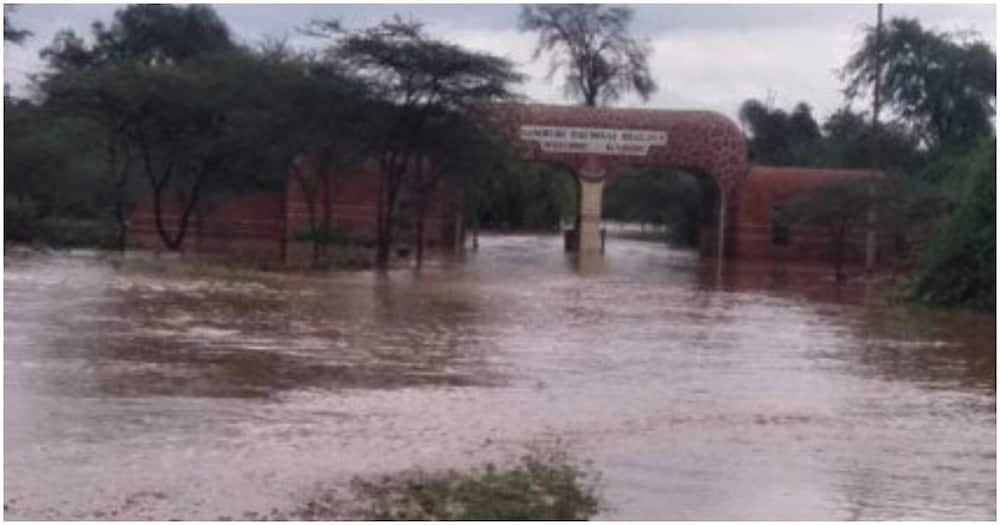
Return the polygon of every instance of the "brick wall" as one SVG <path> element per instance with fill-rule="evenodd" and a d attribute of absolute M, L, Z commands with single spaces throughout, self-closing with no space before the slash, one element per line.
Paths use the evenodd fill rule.
<path fill-rule="evenodd" d="M 282 255 L 283 231 L 284 219 L 283 194 L 278 192 L 263 192 L 229 197 L 215 205 L 203 204 L 192 213 L 182 248 L 186 252 L 250 261 L 271 262 L 281 261 Z M 139 204 L 131 217 L 128 235 L 128 247 L 135 249 L 162 250 L 164 246 L 156 228 L 153 204 L 150 199 Z M 181 205 L 171 199 L 165 199 L 161 214 L 166 230 L 175 235 L 180 219 Z"/>
<path fill-rule="evenodd" d="M 729 225 L 729 253 L 735 258 L 781 260 L 793 262 L 810 262 L 827 261 L 829 257 L 829 234 L 821 229 L 802 227 L 790 227 L 788 241 L 784 246 L 773 243 L 773 228 L 772 219 L 773 207 L 797 194 L 828 182 L 850 178 L 881 175 L 872 171 L 791 167 L 753 166 L 737 192 L 738 197 L 734 220 Z M 859 264 L 864 262 L 864 231 L 855 231 L 852 236 L 847 255 L 847 263 Z"/>
<path fill-rule="evenodd" d="M 302 185 L 292 178 L 283 192 L 262 192 L 217 198 L 218 203 L 201 205 L 192 215 L 183 245 L 183 251 L 222 258 L 273 264 L 282 262 L 298 265 L 312 256 L 309 241 L 296 242 L 296 237 L 309 232 L 309 214 Z M 319 190 L 316 196 L 316 216 L 321 225 L 325 203 L 329 200 L 332 225 L 363 246 L 373 244 L 376 237 L 376 207 L 380 182 L 374 166 L 370 164 L 355 170 L 342 172 L 330 178 L 329 195 Z M 443 185 L 432 196 L 425 222 L 425 249 L 452 249 L 460 236 L 460 193 Z M 134 249 L 163 250 L 164 246 L 157 232 L 152 200 L 148 199 L 137 206 L 130 219 L 128 247 Z M 176 234 L 182 204 L 165 198 L 161 214 L 167 231 Z M 412 246 L 416 236 L 412 226 L 404 224 L 397 233 L 396 244 Z"/>

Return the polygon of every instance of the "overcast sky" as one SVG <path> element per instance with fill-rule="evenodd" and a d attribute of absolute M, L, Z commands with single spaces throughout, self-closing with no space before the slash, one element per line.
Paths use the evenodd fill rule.
<path fill-rule="evenodd" d="M 617 105 L 670 109 L 711 109 L 734 117 L 741 102 L 752 97 L 764 100 L 770 97 L 774 104 L 787 109 L 800 100 L 811 103 L 819 120 L 842 104 L 841 85 L 836 72 L 859 42 L 864 24 L 874 24 L 876 5 L 751 5 L 646 4 L 635 6 L 634 34 L 649 39 L 654 49 L 650 62 L 652 73 L 661 88 L 647 103 L 628 98 Z M 513 60 L 530 78 L 520 89 L 535 101 L 565 104 L 558 79 L 546 82 L 547 60 L 531 61 L 534 38 L 517 32 L 518 4 L 480 5 L 469 4 L 425 5 L 220 4 L 215 7 L 239 39 L 253 43 L 267 37 L 288 37 L 296 42 L 305 41 L 294 29 L 312 18 L 336 18 L 348 27 L 366 27 L 396 13 L 426 22 L 428 31 L 441 38 L 473 48 L 492 52 Z M 57 29 L 72 28 L 85 35 L 94 20 L 109 20 L 120 4 L 74 5 L 22 5 L 10 16 L 14 25 L 33 31 L 35 35 L 21 46 L 7 45 L 4 52 L 4 78 L 19 93 L 24 93 L 26 75 L 39 69 L 38 49 L 49 43 Z M 884 8 L 885 19 L 898 16 L 915 17 L 926 26 L 945 31 L 977 31 L 996 48 L 996 5 L 888 4 Z"/>

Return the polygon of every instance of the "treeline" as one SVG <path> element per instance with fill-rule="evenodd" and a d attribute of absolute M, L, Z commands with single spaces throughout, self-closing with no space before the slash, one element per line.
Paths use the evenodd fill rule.
<path fill-rule="evenodd" d="M 315 256 L 321 257 L 336 228 L 320 200 L 331 175 L 365 161 L 375 161 L 382 191 L 378 204 L 376 264 L 385 267 L 400 223 L 414 224 L 419 237 L 429 196 L 444 182 L 464 190 L 468 223 L 495 228 L 551 228 L 573 215 L 576 188 L 573 179 L 548 167 L 523 165 L 485 126 L 481 109 L 490 103 L 514 99 L 512 88 L 523 79 L 510 61 L 436 40 L 418 23 L 394 18 L 369 28 L 347 31 L 334 21 L 314 20 L 299 30 L 318 44 L 305 51 L 278 40 L 252 45 L 238 43 L 211 6 L 133 5 L 117 10 L 109 26 L 95 21 L 90 39 L 62 30 L 41 53 L 46 68 L 32 77 L 30 97 L 14 98 L 5 87 L 5 235 L 8 240 L 123 247 L 131 212 L 140 201 L 152 202 L 163 246 L 181 251 L 193 212 L 240 192 L 282 188 L 287 180 L 300 185 L 306 197 Z M 819 123 L 804 101 L 788 111 L 751 99 L 739 109 L 753 163 L 853 168 L 877 166 L 890 176 L 875 188 L 825 187 L 788 205 L 784 220 L 855 232 L 875 208 L 882 242 L 911 251 L 918 260 L 912 294 L 932 302 L 995 308 L 995 109 L 996 59 L 994 49 L 979 39 L 927 30 L 914 20 L 892 19 L 878 48 L 873 27 L 842 69 L 845 105 Z M 690 174 L 654 169 L 615 179 L 605 191 L 607 218 L 669 225 L 676 242 L 694 243 L 704 189 Z M 522 9 L 522 29 L 538 32 L 540 51 L 553 51 L 549 42 L 593 44 L 585 31 L 560 31 L 577 19 L 611 24 L 620 49 L 606 58 L 644 71 L 646 49 L 626 37 L 630 9 L 587 6 L 557 6 Z M 647 97 L 656 85 L 640 74 L 617 79 L 598 75 L 592 81 L 606 89 L 603 95 L 573 89 L 584 104 L 612 101 L 626 89 Z M 876 131 L 870 113 L 858 110 L 872 93 L 878 77 L 883 106 Z M 5 17 L 5 40 L 14 44 L 32 36 Z M 569 87 L 589 70 L 573 61 L 567 62 Z"/>
<path fill-rule="evenodd" d="M 878 184 L 856 181 L 833 182 L 802 195 L 783 206 L 780 219 L 788 225 L 804 224 L 825 229 L 830 235 L 837 278 L 844 277 L 840 265 L 847 238 L 866 229 L 870 209 L 876 212 L 876 226 L 881 245 L 908 256 L 914 268 L 910 296 L 933 303 L 995 309 L 995 119 L 996 53 L 983 40 L 926 29 L 913 19 L 891 19 L 884 27 L 881 48 L 876 48 L 875 27 L 869 27 L 863 41 L 840 71 L 845 97 L 843 106 L 819 122 L 806 101 L 786 110 L 755 99 L 747 100 L 739 110 L 752 164 L 868 169 L 875 165 L 888 176 Z M 702 192 L 689 176 L 668 170 L 648 170 L 613 181 L 606 190 L 607 214 L 615 219 L 667 225 L 675 241 L 692 243 L 691 224 L 696 224 Z M 882 108 L 877 131 L 869 111 L 855 109 L 872 96 L 878 75 Z"/>
<path fill-rule="evenodd" d="M 181 250 L 195 210 L 238 192 L 281 188 L 286 178 L 301 185 L 307 204 L 315 255 L 321 255 L 335 225 L 318 199 L 334 174 L 366 161 L 376 161 L 382 192 L 377 205 L 376 265 L 385 267 L 402 218 L 400 202 L 404 198 L 419 237 L 431 193 L 444 181 L 459 187 L 476 187 L 485 170 L 476 169 L 506 156 L 501 143 L 483 125 L 482 106 L 515 98 L 510 88 L 522 79 L 508 60 L 430 38 L 419 23 L 395 18 L 366 29 L 347 32 L 334 21 L 312 21 L 302 31 L 322 43 L 315 52 L 298 50 L 279 40 L 251 46 L 236 43 L 225 24 L 210 6 L 134 5 L 117 10 L 109 27 L 95 21 L 89 41 L 68 30 L 60 32 L 41 53 L 48 67 L 32 78 L 33 97 L 19 100 L 5 95 L 5 157 L 7 238 L 16 240 L 40 235 L 53 239 L 53 219 L 87 219 L 113 225 L 114 235 L 103 234 L 102 244 L 123 247 L 131 211 L 141 199 L 151 200 L 159 236 L 166 249 Z"/>
<path fill-rule="evenodd" d="M 818 125 L 807 104 L 801 103 L 788 113 L 751 100 L 744 104 L 739 115 L 748 132 L 752 160 L 762 164 L 790 164 L 864 169 L 875 165 L 887 174 L 887 179 L 876 185 L 833 183 L 796 199 L 787 206 L 788 220 L 828 228 L 835 243 L 863 227 L 873 209 L 882 243 L 912 253 L 916 260 L 909 296 L 927 302 L 995 310 L 995 179 L 995 126 L 996 54 L 985 41 L 926 29 L 913 19 L 891 19 L 885 26 L 879 47 L 872 27 L 841 71 L 847 105 Z M 877 84 L 883 105 L 879 128 L 874 129 L 870 113 L 853 111 L 849 105 L 873 94 Z"/>

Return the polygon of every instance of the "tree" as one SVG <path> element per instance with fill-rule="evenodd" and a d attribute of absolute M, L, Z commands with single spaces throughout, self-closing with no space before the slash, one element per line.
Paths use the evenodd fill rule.
<path fill-rule="evenodd" d="M 10 239 L 24 242 L 39 241 L 57 245 L 72 244 L 87 240 L 106 245 L 111 229 L 103 215 L 108 203 L 106 190 L 109 184 L 102 166 L 100 128 L 94 121 L 71 114 L 64 114 L 30 101 L 4 98 L 4 126 L 11 131 L 4 139 L 5 232 Z"/>
<path fill-rule="evenodd" d="M 119 228 L 118 245 L 124 251 L 128 225 L 127 218 L 135 202 L 130 190 L 130 175 L 139 163 L 138 155 L 152 147 L 147 141 L 140 143 L 139 134 L 157 115 L 154 88 L 148 89 L 144 82 L 157 80 L 153 69 L 174 68 L 202 53 L 232 52 L 235 48 L 226 26 L 210 7 L 193 5 L 183 6 L 142 4 L 132 5 L 116 11 L 110 28 L 99 22 L 92 24 L 93 44 L 89 46 L 71 30 L 58 31 L 50 45 L 41 51 L 40 56 L 47 61 L 49 72 L 35 79 L 48 104 L 59 111 L 92 119 L 103 127 L 108 172 L 115 181 L 113 186 L 114 216 Z M 155 202 L 159 202 L 163 194 L 154 187 Z M 157 205 L 157 223 L 162 222 Z"/>
<path fill-rule="evenodd" d="M 889 108 L 914 130 L 924 144 L 931 149 L 973 143 L 980 135 L 989 135 L 993 127 L 992 120 L 995 116 L 996 56 L 989 44 L 981 40 L 960 40 L 954 35 L 927 30 L 915 19 L 894 18 L 887 23 L 877 61 L 875 28 L 870 26 L 861 46 L 849 59 L 840 74 L 846 81 L 845 95 L 852 100 L 872 92 L 877 74 L 881 76 L 881 97 Z M 881 72 L 876 70 L 879 61 L 882 65 Z"/>
<path fill-rule="evenodd" d="M 270 151 L 276 173 L 287 174 L 287 183 L 296 185 L 301 189 L 308 222 L 307 238 L 313 243 L 313 266 L 320 267 L 328 253 L 328 245 L 336 239 L 332 214 L 332 200 L 334 179 L 339 171 L 359 165 L 372 154 L 378 126 L 369 125 L 377 110 L 362 90 L 364 86 L 343 74 L 336 66 L 311 53 L 299 52 L 280 42 L 267 44 L 258 51 L 263 75 L 254 83 L 261 91 L 259 96 L 270 98 L 268 136 L 260 145 Z"/>
<path fill-rule="evenodd" d="M 703 189 L 693 176 L 676 170 L 653 168 L 627 172 L 609 182 L 604 192 L 604 215 L 608 218 L 644 225 L 648 224 L 665 226 L 669 229 L 668 240 L 674 243 L 684 245 L 693 245 L 697 243 L 699 219 L 703 197 Z"/>
<path fill-rule="evenodd" d="M 16 6 L 10 5 L 4 5 L 4 18 L 3 23 L 4 41 L 16 44 L 22 43 L 27 38 L 34 34 L 28 30 L 18 28 L 10 22 L 10 14 L 16 10 Z"/>
<path fill-rule="evenodd" d="M 648 58 L 652 51 L 649 45 L 630 36 L 628 29 L 633 17 L 633 11 L 627 7 L 608 7 L 595 4 L 579 4 L 561 5 L 523 5 L 520 16 L 519 27 L 521 31 L 539 33 L 534 53 L 535 60 L 543 53 L 552 53 L 549 72 L 550 80 L 560 69 L 564 71 L 563 89 L 567 96 L 577 98 L 587 107 L 613 103 L 629 92 L 635 92 L 645 101 L 658 89 L 649 71 Z"/>
<path fill-rule="evenodd" d="M 465 192 L 469 206 L 467 216 L 474 227 L 525 229 L 557 229 L 563 219 L 575 216 L 576 178 L 563 168 L 542 164 L 522 161 L 506 144 L 500 144 L 493 162 L 483 162 L 476 171 L 477 178 L 466 179 Z"/>
<path fill-rule="evenodd" d="M 742 123 L 748 129 L 750 137 L 748 141 L 751 159 L 758 163 L 777 165 L 814 165 L 818 162 L 821 138 L 819 126 L 813 117 L 811 107 L 805 102 L 798 103 L 790 114 L 781 109 L 771 108 L 755 99 L 749 99 L 740 106 L 739 116 Z"/>
<path fill-rule="evenodd" d="M 996 292 L 996 138 L 982 140 L 968 152 L 951 160 L 950 181 L 955 187 L 953 198 L 955 209 L 941 221 L 919 266 L 915 280 L 909 290 L 911 297 L 928 303 L 950 306 L 966 306 L 986 310 L 995 310 Z"/>
<path fill-rule="evenodd" d="M 456 112 L 446 112 L 430 118 L 425 132 L 418 140 L 416 147 L 420 154 L 407 185 L 414 209 L 416 232 L 416 264 L 419 269 L 422 265 L 426 215 L 434 197 L 444 181 L 450 183 L 447 187 L 457 189 L 466 188 L 478 182 L 479 174 L 486 166 L 497 161 L 502 152 L 498 137 L 493 136 L 484 125 Z"/>
<path fill-rule="evenodd" d="M 871 140 L 873 129 L 870 116 L 865 112 L 857 112 L 846 106 L 837 110 L 828 117 L 822 125 L 823 135 L 822 161 L 824 166 L 843 168 L 869 168 L 871 164 Z M 915 177 L 921 174 L 926 163 L 925 155 L 919 147 L 919 139 L 902 123 L 897 120 L 879 124 L 878 138 L 881 155 L 880 167 L 885 171 Z"/>
<path fill-rule="evenodd" d="M 483 104 L 513 98 L 509 86 L 523 79 L 508 60 L 484 53 L 468 51 L 458 46 L 429 38 L 419 22 L 406 22 L 397 17 L 371 28 L 343 34 L 333 23 L 313 25 L 337 38 L 330 55 L 365 81 L 368 90 L 382 102 L 384 110 L 373 122 L 380 125 L 379 165 L 381 189 L 378 203 L 376 265 L 382 269 L 388 266 L 391 245 L 394 237 L 400 192 L 413 167 L 424 154 L 417 143 L 426 132 L 431 118 L 449 111 L 467 115 L 475 113 Z"/>
<path fill-rule="evenodd" d="M 781 220 L 790 226 L 810 227 L 824 234 L 829 243 L 828 247 L 835 278 L 839 282 L 847 278 L 844 270 L 851 238 L 865 222 L 868 210 L 875 206 L 877 197 L 870 184 L 864 177 L 854 177 L 828 182 L 794 196 L 781 206 Z M 879 195 L 884 195 L 883 190 L 877 190 Z"/>

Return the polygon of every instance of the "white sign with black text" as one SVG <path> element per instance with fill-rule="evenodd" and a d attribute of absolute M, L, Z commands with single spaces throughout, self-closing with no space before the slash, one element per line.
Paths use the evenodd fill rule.
<path fill-rule="evenodd" d="M 558 126 L 525 125 L 520 128 L 521 140 L 538 142 L 543 152 L 612 155 L 646 156 L 650 146 L 666 146 L 667 134 L 662 131 Z"/>

